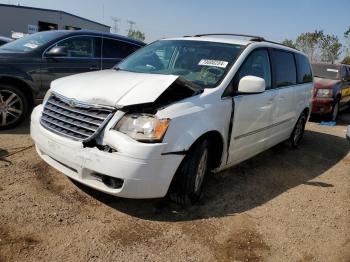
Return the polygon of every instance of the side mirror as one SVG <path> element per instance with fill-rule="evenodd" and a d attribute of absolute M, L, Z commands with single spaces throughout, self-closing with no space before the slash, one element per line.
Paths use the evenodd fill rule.
<path fill-rule="evenodd" d="M 257 93 L 261 93 L 265 91 L 266 87 L 265 80 L 262 78 L 254 76 L 244 76 L 240 81 L 238 87 L 238 92 L 241 93 L 252 94 Z"/>
<path fill-rule="evenodd" d="M 66 57 L 68 54 L 65 47 L 61 46 L 56 46 L 50 49 L 50 50 L 46 52 L 46 56 L 51 57 Z"/>

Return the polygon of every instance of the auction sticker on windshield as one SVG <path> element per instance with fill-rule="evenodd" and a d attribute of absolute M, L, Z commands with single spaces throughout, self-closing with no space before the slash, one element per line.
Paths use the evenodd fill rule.
<path fill-rule="evenodd" d="M 212 66 L 216 67 L 225 68 L 227 67 L 228 63 L 227 61 L 213 60 L 204 59 L 200 60 L 200 61 L 198 65 L 207 66 Z"/>

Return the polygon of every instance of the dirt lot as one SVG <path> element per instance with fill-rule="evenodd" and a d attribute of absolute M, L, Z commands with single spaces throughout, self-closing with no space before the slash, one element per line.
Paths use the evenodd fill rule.
<path fill-rule="evenodd" d="M 164 200 L 128 200 L 111 197 L 76 184 L 40 160 L 35 151 L 28 133 L 28 124 L 0 135 L 0 261 L 151 261 L 350 261 L 350 143 L 344 139 L 346 126 L 350 119 L 350 115 L 345 115 L 335 128 L 322 126 L 309 122 L 302 147 L 291 151 L 287 145 L 279 145 L 268 151 L 227 171 L 211 177 L 208 182 L 204 199 L 196 206 L 183 208 Z"/>

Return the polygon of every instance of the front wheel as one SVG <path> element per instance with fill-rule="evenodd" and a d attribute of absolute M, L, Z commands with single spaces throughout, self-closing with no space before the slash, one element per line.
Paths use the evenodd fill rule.
<path fill-rule="evenodd" d="M 16 126 L 22 122 L 22 121 L 28 113 L 28 102 L 24 94 L 18 89 L 14 87 L 6 85 L 0 85 L 0 130 L 10 128 Z"/>
<path fill-rule="evenodd" d="M 208 156 L 209 158 L 208 142 L 205 140 L 195 144 L 188 153 L 179 167 L 176 173 L 169 190 L 169 196 L 171 200 L 179 204 L 192 204 L 196 202 L 200 199 L 202 193 L 203 183 L 205 179 L 206 175 L 208 171 Z"/>
<path fill-rule="evenodd" d="M 289 139 L 290 143 L 292 148 L 297 148 L 299 145 L 301 140 L 302 140 L 305 129 L 306 121 L 306 114 L 304 113 L 302 113 L 299 118 L 295 126 Z"/>

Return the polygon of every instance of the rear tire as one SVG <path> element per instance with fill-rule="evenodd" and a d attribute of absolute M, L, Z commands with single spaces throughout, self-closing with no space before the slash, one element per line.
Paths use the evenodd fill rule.
<path fill-rule="evenodd" d="M 294 149 L 298 147 L 303 137 L 304 131 L 305 131 L 306 119 L 306 114 L 303 112 L 300 116 L 295 126 L 289 139 L 291 147 Z"/>
<path fill-rule="evenodd" d="M 208 171 L 208 162 L 209 152 L 207 139 L 203 141 L 196 143 L 190 150 L 180 165 L 175 175 L 170 187 L 169 191 L 169 195 L 170 199 L 178 204 L 184 205 L 188 204 L 192 204 L 198 201 L 202 194 L 203 183 L 205 180 L 206 175 Z"/>
<path fill-rule="evenodd" d="M 20 124 L 28 114 L 29 110 L 29 105 L 28 101 L 22 91 L 15 87 L 7 85 L 0 85 L 0 130 L 11 128 L 16 126 Z"/>
<path fill-rule="evenodd" d="M 339 113 L 339 107 L 340 103 L 339 100 L 337 100 L 334 105 L 331 113 L 329 116 L 329 120 L 331 121 L 335 121 L 333 122 L 337 121 Z"/>

